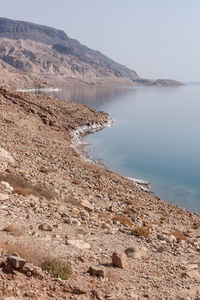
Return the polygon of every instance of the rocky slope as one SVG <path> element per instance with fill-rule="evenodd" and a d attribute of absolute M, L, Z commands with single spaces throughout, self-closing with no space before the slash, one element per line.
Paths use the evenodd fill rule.
<path fill-rule="evenodd" d="M 180 83 L 171 80 L 166 81 L 146 80 L 140 79 L 136 72 L 125 67 L 115 62 L 99 52 L 88 48 L 82 45 L 76 40 L 69 38 L 63 31 L 48 27 L 31 23 L 0 18 L 0 58 L 7 64 L 11 66 L 15 69 L 15 74 L 18 70 L 19 73 L 23 72 L 32 80 L 34 85 L 33 77 L 42 78 L 52 84 L 57 85 L 65 84 L 73 82 L 75 84 L 101 84 L 146 85 L 179 85 Z M 25 82 L 22 79 L 22 84 Z M 18 83 L 18 88 L 21 88 Z M 11 77 L 12 73 L 10 69 Z"/>
<path fill-rule="evenodd" d="M 106 169 L 84 161 L 71 146 L 72 139 L 71 132 L 83 126 L 91 127 L 92 124 L 104 124 L 108 119 L 108 115 L 78 104 L 0 89 L 0 133 L 1 137 L 0 152 L 0 299 L 14 300 L 19 299 L 86 299 L 134 300 L 147 299 L 158 300 L 191 299 L 196 300 L 200 299 L 200 218 L 182 209 L 164 202 L 152 194 L 144 192 L 132 182 Z M 49 256 L 71 264 L 72 272 L 69 280 L 59 280 L 42 270 L 43 263 Z M 15 252 L 15 256 L 9 256 Z"/>

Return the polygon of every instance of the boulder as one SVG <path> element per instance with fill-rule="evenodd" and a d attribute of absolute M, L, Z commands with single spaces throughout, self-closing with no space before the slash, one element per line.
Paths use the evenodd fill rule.
<path fill-rule="evenodd" d="M 102 278 L 104 278 L 106 274 L 105 270 L 102 266 L 98 265 L 100 266 L 91 266 L 88 271 L 92 276 L 104 277 Z"/>
<path fill-rule="evenodd" d="M 12 256 L 8 256 L 7 259 L 7 263 L 8 263 L 14 268 L 19 270 L 23 270 L 24 267 L 26 263 L 26 261 L 20 257 L 16 255 L 10 255 Z"/>
<path fill-rule="evenodd" d="M 117 252 L 117 251 L 113 253 L 112 256 L 112 265 L 116 267 L 121 268 L 123 269 L 127 267 L 128 263 L 127 261 L 127 257 L 125 253 L 123 252 Z"/>
<path fill-rule="evenodd" d="M 49 225 L 45 223 L 41 224 L 38 226 L 39 231 L 40 230 L 45 231 L 52 231 L 52 227 Z"/>
<path fill-rule="evenodd" d="M 142 257 L 147 255 L 147 249 L 146 247 L 142 247 L 140 250 L 137 246 L 133 246 L 131 247 L 130 247 L 125 250 L 125 254 L 129 257 L 137 259 L 143 258 Z"/>

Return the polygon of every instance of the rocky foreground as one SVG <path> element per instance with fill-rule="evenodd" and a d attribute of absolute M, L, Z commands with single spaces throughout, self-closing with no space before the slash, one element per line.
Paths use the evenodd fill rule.
<path fill-rule="evenodd" d="M 152 194 L 144 192 L 135 184 L 119 175 L 83 160 L 71 146 L 72 139 L 71 132 L 85 125 L 90 126 L 96 123 L 103 125 L 108 119 L 108 115 L 85 106 L 63 101 L 0 89 L 0 129 L 1 134 L 0 157 L 0 299 L 107 299 L 111 300 L 138 299 L 200 299 L 200 218 L 182 209 L 164 202 Z"/>

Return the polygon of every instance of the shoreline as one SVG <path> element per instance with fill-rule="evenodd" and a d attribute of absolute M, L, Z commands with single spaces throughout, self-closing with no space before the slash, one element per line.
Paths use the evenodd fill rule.
<path fill-rule="evenodd" d="M 84 137 L 90 134 L 103 130 L 103 129 L 112 127 L 115 122 L 115 119 L 114 119 L 109 116 L 106 122 L 100 124 L 96 123 L 90 124 L 83 126 L 71 131 L 70 133 L 72 136 L 71 146 L 77 153 L 77 154 L 87 162 L 94 164 L 95 164 L 101 167 L 105 167 L 109 169 L 106 165 L 100 163 L 89 155 L 87 150 L 84 150 L 84 147 L 88 144 L 83 141 Z M 127 179 L 134 183 L 139 189 L 145 192 L 149 193 L 153 193 L 150 186 L 148 181 L 142 179 L 138 179 L 133 177 L 128 177 L 122 176 L 119 172 L 118 174 L 123 177 Z M 114 172 L 113 170 L 110 171 Z"/>
<path fill-rule="evenodd" d="M 57 299 L 60 291 L 64 298 L 77 298 L 77 291 L 84 291 L 84 299 L 94 299 L 94 281 L 95 291 L 102 299 L 109 299 L 108 295 L 117 300 L 132 299 L 185 299 L 195 292 L 199 289 L 200 275 L 199 255 L 200 251 L 200 218 L 190 212 L 161 200 L 153 194 L 142 191 L 130 180 L 108 169 L 100 168 L 99 165 L 90 164 L 83 160 L 71 146 L 73 130 L 76 138 L 87 133 L 109 124 L 107 113 L 97 111 L 86 106 L 64 101 L 46 98 L 29 93 L 25 94 L 1 89 L 1 108 L 0 113 L 1 147 L 8 152 L 1 152 L 5 176 L 12 186 L 12 175 L 30 184 L 28 186 L 32 194 L 20 194 L 20 190 L 13 192 L 0 181 L 0 195 L 1 199 L 0 222 L 1 247 L 8 247 L 12 243 L 24 246 L 31 251 L 30 259 L 37 258 L 37 250 L 41 250 L 47 256 L 52 256 L 70 263 L 73 270 L 70 279 L 61 286 L 57 279 L 53 296 Z M 41 294 L 45 286 L 52 294 L 52 284 L 55 284 L 55 279 L 41 271 L 41 277 L 28 276 L 16 270 L 12 278 L 0 269 L 0 291 L 6 285 L 18 289 L 20 300 L 28 296 L 24 289 L 25 284 L 29 290 L 35 285 Z M 21 230 L 23 236 L 16 236 L 2 229 L 11 225 Z M 117 253 L 126 264 L 118 268 L 112 262 L 113 253 Z M 102 277 L 91 276 L 88 272 L 90 267 L 101 271 Z M 51 194 L 41 194 L 33 188 L 38 185 Z M 12 253 L 16 252 L 23 257 L 16 247 Z M 19 279 L 23 282 L 23 286 L 17 284 Z M 2 258 L 6 263 L 7 255 Z"/>
<path fill-rule="evenodd" d="M 58 92 L 62 89 L 59 88 L 47 87 L 43 88 L 39 88 L 25 89 L 16 89 L 17 92 L 30 93 L 41 92 L 39 91 L 44 92 Z"/>

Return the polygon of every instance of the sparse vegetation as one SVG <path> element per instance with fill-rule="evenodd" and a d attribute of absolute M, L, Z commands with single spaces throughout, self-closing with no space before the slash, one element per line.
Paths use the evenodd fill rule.
<path fill-rule="evenodd" d="M 111 219 L 114 221 L 119 221 L 122 225 L 126 225 L 131 226 L 132 224 L 131 220 L 127 217 L 122 215 L 119 215 L 115 216 Z"/>
<path fill-rule="evenodd" d="M 178 231 L 173 231 L 175 232 L 170 232 L 169 235 L 172 235 L 176 237 L 176 239 L 180 241 L 181 240 L 185 240 L 186 242 L 187 238 L 183 233 L 182 233 Z"/>
<path fill-rule="evenodd" d="M 34 185 L 27 180 L 22 177 L 22 176 L 10 174 L 11 173 L 5 174 L 0 173 L 0 181 L 5 181 L 7 182 L 14 188 L 13 193 L 16 193 L 23 196 L 27 196 L 31 194 L 41 197 L 42 196 L 49 200 L 57 197 L 59 195 L 53 191 L 47 189 L 39 185 Z"/>
<path fill-rule="evenodd" d="M 14 253 L 18 253 L 19 256 L 29 262 L 40 267 L 54 277 L 58 277 L 64 280 L 65 280 L 69 279 L 72 273 L 72 268 L 70 264 L 69 263 L 58 258 L 47 257 L 46 253 L 45 253 L 37 246 L 22 244 L 22 242 L 11 242 L 7 243 L 0 243 L 0 247 L 4 249 L 5 249 L 6 255 L 11 255 Z"/>
<path fill-rule="evenodd" d="M 38 246 L 37 247 L 35 246 L 25 244 L 21 242 L 9 242 L 5 243 L 1 243 L 1 245 L 0 245 L 5 251 L 7 255 L 11 255 L 14 253 L 18 253 L 20 257 L 40 267 L 45 260 L 45 257 L 41 250 L 40 250 Z"/>
<path fill-rule="evenodd" d="M 13 225 L 10 225 L 6 226 L 4 229 L 3 227 L 3 231 L 4 231 L 14 236 L 21 236 L 25 233 L 18 227 Z"/>
<path fill-rule="evenodd" d="M 131 215 L 132 213 L 132 211 L 127 208 L 126 207 L 123 211 L 123 213 L 127 215 Z"/>
<path fill-rule="evenodd" d="M 72 273 L 72 269 L 70 264 L 69 263 L 59 259 L 55 258 L 47 258 L 49 259 L 45 259 L 41 266 L 43 270 L 47 271 L 50 275 L 54 277 L 63 279 L 64 280 L 68 280 L 70 277 Z"/>
<path fill-rule="evenodd" d="M 143 226 L 139 227 L 134 227 L 132 230 L 132 234 L 138 237 L 142 236 L 145 237 L 149 235 L 150 233 L 149 229 Z"/>
<path fill-rule="evenodd" d="M 200 225 L 196 223 L 193 223 L 193 229 L 199 229 Z"/>
<path fill-rule="evenodd" d="M 77 185 L 81 184 L 81 180 L 77 179 L 74 179 L 70 182 L 73 182 L 71 183 Z"/>
<path fill-rule="evenodd" d="M 48 174 L 52 173 L 56 173 L 58 171 L 54 168 L 41 167 L 39 171 L 42 173 Z"/>

